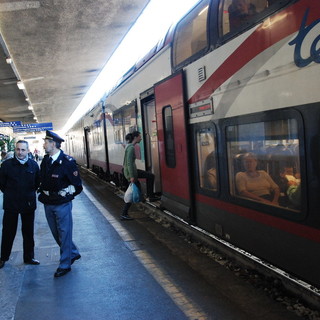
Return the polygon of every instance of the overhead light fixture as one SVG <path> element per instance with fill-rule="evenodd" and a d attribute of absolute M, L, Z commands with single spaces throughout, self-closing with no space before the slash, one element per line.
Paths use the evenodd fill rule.
<path fill-rule="evenodd" d="M 17 84 L 17 85 L 20 90 L 24 90 L 25 88 L 25 87 L 22 81 L 18 81 Z"/>
<path fill-rule="evenodd" d="M 35 120 L 37 120 L 37 117 L 35 116 L 32 118 Z"/>
<path fill-rule="evenodd" d="M 29 105 L 28 108 L 28 110 L 33 110 L 33 109 L 32 105 Z"/>
<path fill-rule="evenodd" d="M 25 98 L 26 101 L 30 101 L 29 100 L 28 96 L 27 98 Z"/>
<path fill-rule="evenodd" d="M 6 63 L 9 64 L 11 64 L 13 62 L 12 58 L 8 57 L 6 59 Z"/>

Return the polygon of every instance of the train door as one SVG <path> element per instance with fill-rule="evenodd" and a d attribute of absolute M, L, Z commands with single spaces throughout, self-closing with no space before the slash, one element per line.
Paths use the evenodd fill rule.
<path fill-rule="evenodd" d="M 90 129 L 89 127 L 85 127 L 84 130 L 84 142 L 85 148 L 86 164 L 86 168 L 89 169 L 90 169 L 90 154 L 89 141 Z"/>
<path fill-rule="evenodd" d="M 157 132 L 156 114 L 154 97 L 153 90 L 148 90 L 145 94 L 141 94 L 140 98 L 141 100 L 144 129 L 145 152 L 146 170 L 151 172 L 155 175 L 154 190 L 155 193 L 160 193 L 161 191 L 160 167 L 159 160 L 158 139 Z"/>
<path fill-rule="evenodd" d="M 155 94 L 158 134 L 158 138 L 160 157 L 160 162 L 162 189 L 162 203 L 164 207 L 173 213 L 188 221 L 190 220 L 190 211 L 191 203 L 190 198 L 189 159 L 187 139 L 186 120 L 186 113 L 184 101 L 183 84 L 183 75 L 180 71 L 179 73 L 155 85 Z"/>

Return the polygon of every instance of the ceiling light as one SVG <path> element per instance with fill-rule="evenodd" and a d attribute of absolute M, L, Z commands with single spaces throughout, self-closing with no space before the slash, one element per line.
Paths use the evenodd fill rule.
<path fill-rule="evenodd" d="M 33 110 L 33 109 L 32 105 L 29 105 L 28 108 L 28 110 Z"/>
<path fill-rule="evenodd" d="M 25 87 L 22 81 L 18 81 L 17 84 L 17 85 L 20 90 L 24 90 L 25 88 Z"/>
<path fill-rule="evenodd" d="M 26 101 L 30 101 L 29 100 L 28 96 L 27 98 L 25 98 Z"/>
<path fill-rule="evenodd" d="M 10 64 L 14 61 L 9 57 L 6 58 L 6 63 L 9 64 Z"/>
<path fill-rule="evenodd" d="M 37 117 L 35 116 L 32 118 L 35 120 L 37 120 Z"/>

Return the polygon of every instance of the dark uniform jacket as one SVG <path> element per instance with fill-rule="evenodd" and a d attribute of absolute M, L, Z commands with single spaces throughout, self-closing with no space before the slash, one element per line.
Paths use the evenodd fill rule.
<path fill-rule="evenodd" d="M 51 158 L 47 154 L 43 159 L 41 163 L 40 170 L 40 178 L 41 182 L 39 192 L 40 190 L 39 201 L 45 204 L 56 205 L 62 204 L 70 201 L 74 199 L 74 197 L 82 191 L 82 184 L 80 176 L 75 160 L 71 156 L 64 154 L 62 150 L 59 156 L 56 161 L 51 164 Z M 75 189 L 75 192 L 72 194 L 62 191 L 72 185 Z"/>
<path fill-rule="evenodd" d="M 34 160 L 30 159 L 24 164 L 22 164 L 14 157 L 3 162 L 0 169 L 0 188 L 3 193 L 3 209 L 9 212 L 22 213 L 33 212 L 36 208 L 36 191 L 39 186 L 40 177 L 39 172 L 39 166 Z"/>

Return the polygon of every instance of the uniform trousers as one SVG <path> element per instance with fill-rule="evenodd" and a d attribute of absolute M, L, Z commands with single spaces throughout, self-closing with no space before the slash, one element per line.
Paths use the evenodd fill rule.
<path fill-rule="evenodd" d="M 16 234 L 17 230 L 19 213 L 13 212 L 4 211 L 3 220 L 2 238 L 1 249 L 1 261 L 8 261 L 11 253 L 13 244 Z M 23 239 L 23 254 L 24 262 L 31 261 L 34 257 L 34 219 L 35 215 L 34 211 L 32 212 L 22 213 L 20 214 L 22 227 L 21 228 Z"/>
<path fill-rule="evenodd" d="M 53 236 L 60 248 L 60 263 L 59 268 L 65 269 L 70 268 L 71 264 L 71 259 L 79 255 L 79 252 L 75 244 L 73 243 L 72 238 L 73 221 L 72 218 L 72 201 L 63 204 L 57 205 L 51 205 L 45 204 L 44 207 L 47 220 L 49 226 Z"/>

